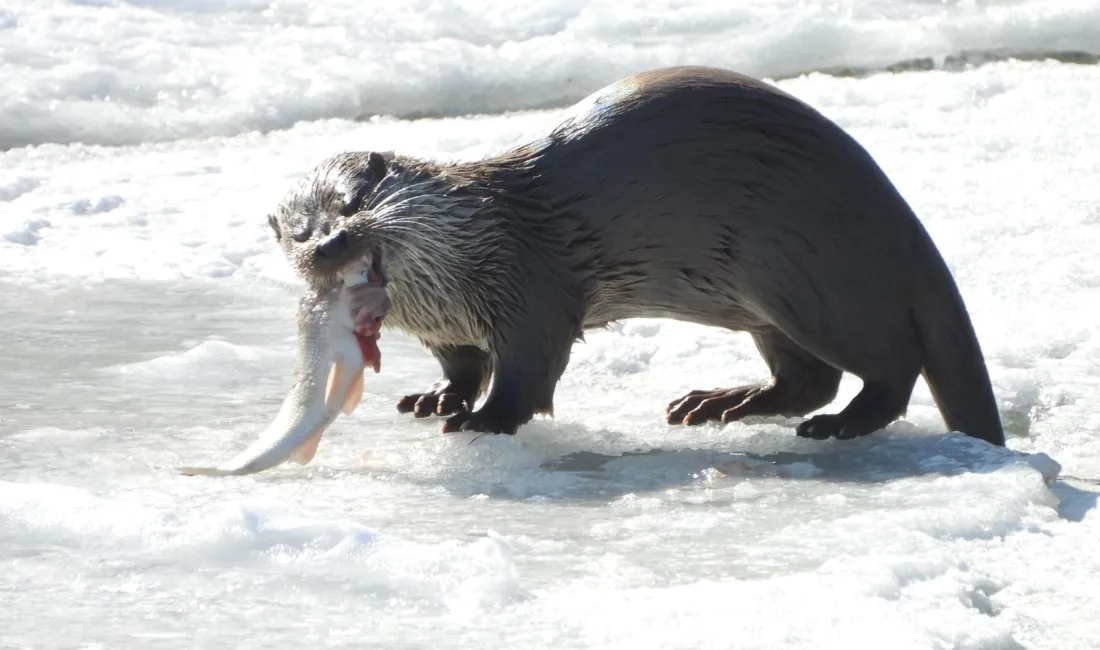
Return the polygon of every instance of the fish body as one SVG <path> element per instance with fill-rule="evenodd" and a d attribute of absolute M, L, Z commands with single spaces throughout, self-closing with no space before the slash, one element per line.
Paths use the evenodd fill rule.
<path fill-rule="evenodd" d="M 182 467 L 178 470 L 185 475 L 236 476 L 260 472 L 290 460 L 304 465 L 313 458 L 322 434 L 341 412 L 349 413 L 358 405 L 363 389 L 363 372 L 368 363 L 378 372 L 377 333 L 366 336 L 357 333 L 351 310 L 340 287 L 319 290 L 311 288 L 299 301 L 297 315 L 298 337 L 293 384 L 272 423 L 257 440 L 229 461 L 213 467 Z M 366 275 L 354 271 L 345 278 L 345 285 L 351 287 L 366 281 Z"/>

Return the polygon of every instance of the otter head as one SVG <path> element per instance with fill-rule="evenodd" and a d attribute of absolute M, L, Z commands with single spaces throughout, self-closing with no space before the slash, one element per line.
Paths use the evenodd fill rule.
<path fill-rule="evenodd" d="M 276 238 L 292 267 L 298 275 L 315 286 L 333 286 L 339 279 L 340 273 L 360 261 L 366 261 L 379 282 L 384 285 L 380 242 L 373 241 L 368 228 L 357 227 L 356 217 L 365 207 L 388 172 L 387 156 L 377 152 L 351 152 L 337 155 L 320 164 L 286 196 L 268 220 Z"/>
<path fill-rule="evenodd" d="M 466 290 L 474 287 L 484 295 L 485 277 L 501 267 L 496 258 L 506 231 L 496 219 L 471 219 L 487 205 L 484 193 L 467 190 L 465 177 L 455 178 L 439 167 L 418 160 L 376 153 L 342 153 L 322 163 L 292 190 L 269 219 L 276 237 L 294 271 L 316 289 L 334 288 L 353 276 L 363 279 L 347 291 L 358 333 L 373 333 L 391 306 L 390 324 L 443 341 L 480 341 L 484 338 L 476 328 L 482 308 L 473 305 Z"/>

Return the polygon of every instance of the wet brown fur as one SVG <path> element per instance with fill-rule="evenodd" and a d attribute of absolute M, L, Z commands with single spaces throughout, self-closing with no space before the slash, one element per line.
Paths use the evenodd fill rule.
<path fill-rule="evenodd" d="M 392 309 L 385 322 L 419 337 L 440 361 L 446 378 L 431 390 L 403 398 L 399 409 L 451 415 L 444 428 L 513 433 L 535 413 L 552 411 L 554 387 L 568 362 L 570 347 L 585 329 L 632 317 L 667 317 L 751 333 L 773 375 L 769 382 L 732 389 L 694 392 L 668 406 L 669 422 L 732 421 L 748 415 L 802 415 L 832 402 L 843 370 L 861 377 L 864 389 L 840 414 L 818 415 L 798 425 L 799 436 L 848 438 L 872 433 L 903 414 L 917 376 L 923 372 L 949 427 L 999 445 L 1005 440 L 981 350 L 951 273 L 916 216 L 867 152 L 843 130 L 806 104 L 761 81 L 712 68 L 669 68 L 636 75 L 606 87 L 571 109 L 549 135 L 479 162 L 448 164 L 373 153 L 343 153 L 325 162 L 286 199 L 271 221 L 292 265 L 311 282 L 325 283 L 362 255 L 376 251 L 384 260 Z M 491 381 L 493 386 L 478 411 L 467 410 Z"/>

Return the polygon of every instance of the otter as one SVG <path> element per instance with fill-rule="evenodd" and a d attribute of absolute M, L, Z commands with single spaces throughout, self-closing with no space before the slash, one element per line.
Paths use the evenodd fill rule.
<path fill-rule="evenodd" d="M 999 446 L 1006 442 L 983 354 L 953 276 L 919 219 L 872 157 L 855 139 L 812 107 L 766 82 L 717 68 L 678 67 L 649 71 L 614 82 L 572 107 L 546 135 L 475 162 L 445 163 L 379 152 L 343 152 L 323 162 L 287 195 L 269 221 L 290 265 L 315 286 L 332 285 L 356 261 L 370 259 L 373 281 L 349 290 L 357 324 L 372 338 L 383 321 L 418 338 L 439 361 L 444 378 L 428 390 L 400 398 L 396 408 L 419 417 L 446 416 L 441 430 L 512 434 L 537 413 L 552 414 L 555 388 L 583 331 L 635 316 L 677 319 L 750 333 L 770 371 L 770 379 L 754 385 L 690 392 L 665 407 L 667 423 L 693 425 L 709 421 L 733 422 L 749 416 L 803 416 L 833 402 L 844 371 L 864 382 L 857 396 L 838 413 L 816 415 L 797 424 L 796 435 L 816 439 L 860 437 L 879 430 L 905 413 L 915 382 L 922 372 L 948 428 Z"/>

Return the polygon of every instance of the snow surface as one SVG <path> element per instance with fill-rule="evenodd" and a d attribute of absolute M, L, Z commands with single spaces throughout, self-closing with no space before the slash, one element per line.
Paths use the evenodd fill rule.
<path fill-rule="evenodd" d="M 406 0 L 398 3 L 379 0 L 78 0 L 42 9 L 42 0 L 6 0 L 0 8 L 0 49 L 5 91 L 0 98 L 0 148 L 44 142 L 128 144 L 283 128 L 300 121 L 391 114 L 403 116 L 487 113 L 562 105 L 622 76 L 646 68 L 687 63 L 720 65 L 759 76 L 788 76 L 826 68 L 858 69 L 902 65 L 942 66 L 955 57 L 999 55 L 1008 52 L 1094 57 L 1100 53 L 1100 5 L 1094 0 L 1011 0 L 1007 1 L 869 0 L 632 0 Z"/>
<path fill-rule="evenodd" d="M 508 7 L 488 2 L 313 3 L 237 0 L 40 3 L 8 0 L 0 9 L 0 145 L 0 202 L 0 647 L 757 648 L 1092 648 L 1100 637 L 1100 410 L 1100 67 L 1047 60 L 946 67 L 943 58 L 965 50 L 1100 53 L 1100 2 L 531 2 Z M 556 397 L 556 419 L 538 419 L 514 437 L 442 436 L 437 423 L 397 415 L 394 400 L 435 381 L 439 369 L 416 342 L 391 331 L 382 338 L 383 374 L 367 378 L 363 404 L 326 434 L 314 463 L 234 480 L 176 476 L 172 466 L 222 461 L 246 445 L 272 419 L 290 379 L 296 282 L 271 240 L 264 218 L 295 178 L 339 149 L 375 149 L 451 159 L 475 158 L 540 130 L 556 113 L 503 111 L 564 103 L 628 71 L 679 62 L 713 63 L 786 79 L 779 85 L 818 107 L 864 143 L 915 207 L 955 272 L 981 338 L 1011 441 L 1004 451 L 946 431 L 925 385 L 919 382 L 906 419 L 862 441 L 817 443 L 793 436 L 794 419 L 686 429 L 662 424 L 663 404 L 689 389 L 758 381 L 765 369 L 747 336 L 663 320 L 622 322 L 578 345 Z M 938 69 L 844 77 L 798 73 L 835 67 L 874 68 L 928 55 Z M 471 110 L 493 115 L 414 120 L 369 115 L 461 114 Z M 846 378 L 833 411 L 858 391 L 858 381 Z"/>

